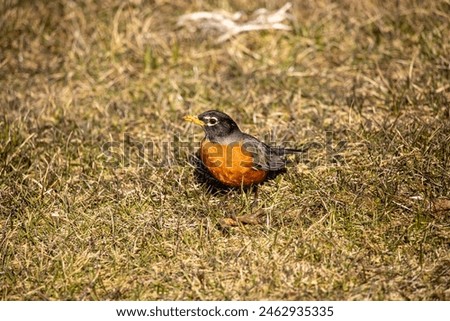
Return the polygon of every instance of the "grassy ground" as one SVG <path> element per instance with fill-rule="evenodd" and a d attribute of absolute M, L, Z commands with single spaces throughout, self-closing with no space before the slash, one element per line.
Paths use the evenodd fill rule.
<path fill-rule="evenodd" d="M 1 3 L 0 36 L 0 297 L 4 300 L 66 299 L 73 300 L 205 300 L 229 299 L 374 300 L 450 300 L 450 1 L 294 1 L 292 31 L 265 31 L 242 34 L 223 44 L 215 44 L 218 34 L 176 27 L 177 17 L 190 11 L 220 9 L 250 13 L 261 6 L 273 10 L 282 6 L 284 1 L 193 1 L 65 1 L 44 1 L 6 0 Z M 267 141 L 293 146 L 316 140 L 325 146 L 305 155 L 285 174 L 261 187 L 259 208 L 266 223 L 223 230 L 216 227 L 220 218 L 249 211 L 250 194 L 233 191 L 223 195 L 212 195 L 194 181 L 187 159 L 202 136 L 201 130 L 182 121 L 182 116 L 215 108 L 231 114 L 246 131 Z"/>

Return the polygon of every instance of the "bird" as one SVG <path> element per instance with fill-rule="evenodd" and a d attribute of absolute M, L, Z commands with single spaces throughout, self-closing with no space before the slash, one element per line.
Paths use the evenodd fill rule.
<path fill-rule="evenodd" d="M 271 146 L 263 142 L 251 135 L 241 131 L 237 124 L 230 116 L 223 112 L 216 110 L 209 110 L 197 116 L 189 115 L 185 116 L 184 120 L 193 123 L 202 127 L 204 131 L 205 135 L 200 144 L 199 156 L 202 164 L 207 170 L 212 177 L 226 187 L 239 188 L 246 188 L 258 185 L 280 173 L 285 172 L 287 161 L 285 155 L 305 152 L 310 146 L 304 147 L 300 149 L 295 149 Z"/>
<path fill-rule="evenodd" d="M 257 187 L 264 182 L 286 171 L 287 160 L 286 155 L 305 152 L 311 145 L 306 145 L 301 148 L 295 149 L 268 145 L 250 134 L 242 132 L 236 122 L 226 113 L 216 110 L 209 110 L 196 116 L 192 115 L 185 116 L 184 120 L 202 127 L 205 135 L 200 144 L 196 165 L 202 169 L 202 173 L 207 175 L 206 181 L 220 188 L 230 188 L 253 189 L 255 193 L 255 199 L 257 202 Z M 244 217 L 234 221 L 247 222 L 254 220 Z"/>

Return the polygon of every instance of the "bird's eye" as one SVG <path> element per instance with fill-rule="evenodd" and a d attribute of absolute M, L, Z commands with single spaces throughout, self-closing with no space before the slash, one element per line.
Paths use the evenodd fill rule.
<path fill-rule="evenodd" d="M 208 121 L 208 125 L 212 126 L 217 124 L 218 123 L 218 119 L 214 117 L 211 117 Z"/>

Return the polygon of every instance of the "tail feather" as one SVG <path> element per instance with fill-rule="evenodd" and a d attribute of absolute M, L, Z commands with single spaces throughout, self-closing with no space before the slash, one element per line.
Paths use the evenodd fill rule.
<path fill-rule="evenodd" d="M 315 142 L 310 142 L 312 143 L 307 143 L 302 146 L 299 148 L 291 148 L 275 147 L 271 147 L 271 150 L 277 154 L 286 154 L 303 153 L 308 151 L 309 149 L 314 148 L 319 148 L 323 146 L 319 143 Z"/>

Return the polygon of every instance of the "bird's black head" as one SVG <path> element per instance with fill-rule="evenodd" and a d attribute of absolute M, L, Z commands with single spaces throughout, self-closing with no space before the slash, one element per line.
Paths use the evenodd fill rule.
<path fill-rule="evenodd" d="M 207 138 L 212 141 L 216 141 L 217 140 L 228 136 L 240 131 L 238 126 L 234 120 L 231 117 L 224 113 L 216 110 L 210 110 L 201 114 L 197 117 L 193 116 L 186 116 L 185 120 L 189 121 L 201 126 L 204 130 Z"/>

